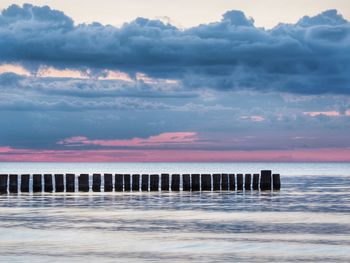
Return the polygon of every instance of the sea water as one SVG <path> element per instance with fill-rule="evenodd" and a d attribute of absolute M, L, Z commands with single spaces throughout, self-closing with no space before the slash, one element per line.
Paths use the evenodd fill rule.
<path fill-rule="evenodd" d="M 299 261 L 328 262 L 350 262 L 350 163 L 87 163 L 0 163 L 0 174 L 5 173 L 134 173 L 255 173 L 263 169 L 269 169 L 281 174 L 282 187 L 280 191 L 268 192 L 249 191 L 231 192 L 167 192 L 151 193 L 147 192 L 119 193 L 49 193 L 0 195 L 0 262 L 295 262 Z"/>

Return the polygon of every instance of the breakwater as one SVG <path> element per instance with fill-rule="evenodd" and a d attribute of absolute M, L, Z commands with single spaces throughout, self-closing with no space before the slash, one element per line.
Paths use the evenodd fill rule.
<path fill-rule="evenodd" d="M 17 193 L 21 192 L 25 193 L 54 192 L 65 192 L 69 193 L 74 192 L 134 192 L 179 191 L 243 191 L 258 190 L 263 191 L 280 190 L 281 186 L 280 174 L 273 174 L 271 170 L 263 170 L 259 173 L 250 174 L 234 173 L 194 174 L 171 174 L 167 173 L 157 174 L 116 174 L 108 173 L 102 174 L 98 173 L 88 174 L 73 174 L 69 173 L 65 174 L 0 174 L 0 194 Z"/>

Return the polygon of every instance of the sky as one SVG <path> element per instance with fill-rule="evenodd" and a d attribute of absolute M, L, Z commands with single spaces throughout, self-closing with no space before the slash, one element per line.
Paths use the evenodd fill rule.
<path fill-rule="evenodd" d="M 251 161 L 350 161 L 350 3 L 346 1 L 253 0 L 249 1 L 167 1 L 163 0 L 95 1 L 13 1 L 2 0 L 0 7 L 0 161 L 146 162 L 157 161 L 171 162 L 182 161 L 210 162 Z"/>
<path fill-rule="evenodd" d="M 0 0 L 0 9 L 4 9 L 13 4 L 21 5 L 25 3 L 29 3 L 40 6 L 47 5 L 55 9 L 61 10 L 68 16 L 73 18 L 75 23 L 89 23 L 97 21 L 105 25 L 110 24 L 118 27 L 139 17 L 146 17 L 150 19 L 158 19 L 169 22 L 180 28 L 186 28 L 220 20 L 223 13 L 229 10 L 241 10 L 249 17 L 254 17 L 256 27 L 262 27 L 271 28 L 275 26 L 279 23 L 294 23 L 304 15 L 314 16 L 328 9 L 337 9 L 349 21 L 350 15 L 349 0 L 240 0 L 179 0 L 175 1 L 165 0 L 88 0 L 23 0 L 19 1 L 9 0 Z"/>

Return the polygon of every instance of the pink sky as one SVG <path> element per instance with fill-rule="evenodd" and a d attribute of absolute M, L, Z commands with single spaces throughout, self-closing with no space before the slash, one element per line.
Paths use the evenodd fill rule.
<path fill-rule="evenodd" d="M 33 162 L 37 161 L 44 162 L 228 162 L 251 161 L 279 161 L 284 162 L 299 161 L 322 162 L 350 162 L 350 149 L 337 149 L 327 148 L 307 150 L 302 149 L 270 151 L 216 151 L 194 150 L 126 150 L 62 150 L 42 150 L 14 149 L 10 147 L 0 147 L 0 161 L 17 161 L 21 162 L 24 161 Z"/>
<path fill-rule="evenodd" d="M 0 161 L 57 162 L 218 162 L 263 161 L 283 161 L 287 162 L 296 161 L 325 162 L 329 161 L 346 162 L 350 162 L 350 148 L 324 148 L 304 149 L 268 150 L 207 150 L 206 146 L 233 145 L 243 139 L 222 138 L 215 141 L 205 139 L 195 132 L 167 132 L 145 138 L 117 139 L 90 139 L 84 136 L 78 136 L 67 138 L 57 142 L 62 149 L 51 150 L 47 149 L 19 149 L 8 146 L 0 147 Z M 91 146 L 98 147 L 91 150 Z"/>

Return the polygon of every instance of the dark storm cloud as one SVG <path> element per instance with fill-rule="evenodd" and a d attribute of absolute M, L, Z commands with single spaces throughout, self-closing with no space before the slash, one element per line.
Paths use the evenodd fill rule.
<path fill-rule="evenodd" d="M 14 5 L 2 11 L 0 18 L 0 63 L 20 63 L 34 72 L 40 65 L 53 66 L 58 68 L 87 69 L 97 70 L 114 69 L 126 72 L 132 77 L 138 72 L 143 72 L 153 77 L 178 79 L 183 86 L 190 88 L 213 88 L 222 90 L 249 89 L 261 91 L 281 91 L 293 93 L 314 94 L 332 93 L 339 94 L 350 94 L 350 24 L 333 9 L 313 17 L 304 17 L 295 24 L 281 24 L 270 30 L 255 27 L 253 19 L 249 19 L 241 11 L 230 11 L 224 14 L 221 21 L 182 30 L 157 20 L 139 18 L 118 28 L 109 25 L 105 26 L 98 23 L 74 25 L 73 20 L 61 12 L 45 7 L 38 7 L 26 4 L 21 7 Z"/>

